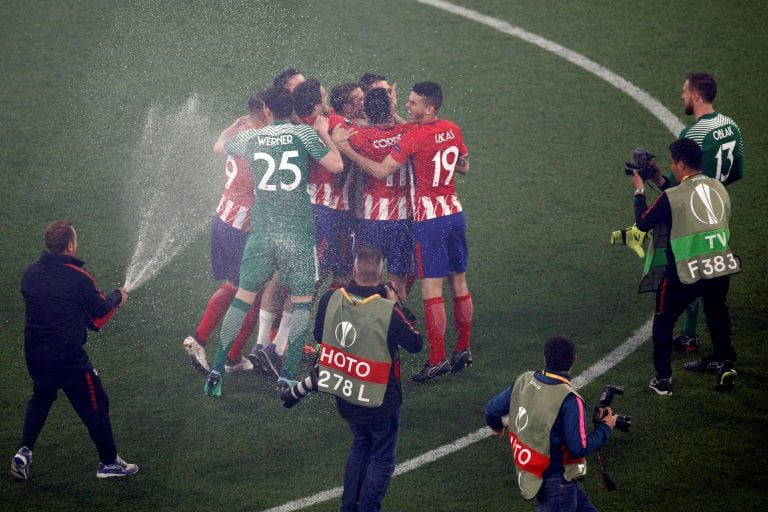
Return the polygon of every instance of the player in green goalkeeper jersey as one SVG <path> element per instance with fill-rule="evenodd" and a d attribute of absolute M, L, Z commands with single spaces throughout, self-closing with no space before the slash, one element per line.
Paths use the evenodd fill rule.
<path fill-rule="evenodd" d="M 234 299 L 222 322 L 219 347 L 204 389 L 209 396 L 221 396 L 221 377 L 228 350 L 239 330 L 246 313 L 260 291 L 276 270 L 280 270 L 289 289 L 294 309 L 285 362 L 277 386 L 287 388 L 292 385 L 308 330 L 310 310 L 317 272 L 317 265 L 314 251 L 314 228 L 310 199 L 306 189 L 310 157 L 332 172 L 339 173 L 343 170 L 342 159 L 329 135 L 327 118 L 319 115 L 314 126 L 291 124 L 288 120 L 293 112 L 293 102 L 289 90 L 276 86 L 264 94 L 265 114 L 271 122 L 265 128 L 242 131 L 223 145 L 228 154 L 245 156 L 249 159 L 253 173 L 254 193 L 251 227 L 241 265 L 239 287 Z"/>
<path fill-rule="evenodd" d="M 713 102 L 717 93 L 717 84 L 713 76 L 707 73 L 692 72 L 687 74 L 682 88 L 681 97 L 686 115 L 693 115 L 695 122 L 682 130 L 679 137 L 694 140 L 702 148 L 702 159 L 701 170 L 704 175 L 717 179 L 727 186 L 741 179 L 744 173 L 744 149 L 739 127 L 731 118 L 714 110 Z M 686 311 L 682 333 L 673 339 L 673 347 L 678 350 L 689 351 L 697 351 L 699 344 L 696 328 L 700 300 L 690 304 Z M 675 177 L 670 173 L 668 185 L 660 178 L 656 179 L 657 184 L 666 186 L 676 185 Z"/>

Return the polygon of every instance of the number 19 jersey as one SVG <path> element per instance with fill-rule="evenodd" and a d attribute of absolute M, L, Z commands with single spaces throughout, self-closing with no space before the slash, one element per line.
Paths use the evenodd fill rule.
<path fill-rule="evenodd" d="M 402 136 L 398 144 L 394 146 L 390 154 L 397 162 L 402 164 L 409 158 L 412 164 L 412 187 L 411 191 L 414 221 L 419 222 L 462 212 L 462 206 L 455 191 L 454 173 L 458 158 L 469 154 L 460 129 L 455 123 L 442 119 L 437 119 L 431 122 L 415 125 Z"/>

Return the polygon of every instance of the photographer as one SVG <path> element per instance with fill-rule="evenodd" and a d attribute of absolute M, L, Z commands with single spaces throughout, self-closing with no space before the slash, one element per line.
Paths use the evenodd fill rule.
<path fill-rule="evenodd" d="M 364 247 L 357 252 L 353 266 L 353 279 L 346 288 L 328 291 L 319 302 L 314 331 L 315 340 L 321 344 L 316 369 L 306 378 L 281 395 L 286 407 L 291 407 L 310 391 L 317 390 L 336 395 L 339 414 L 347 421 L 354 437 L 347 461 L 341 505 L 341 511 L 379 511 L 394 470 L 402 397 L 398 346 L 417 354 L 422 348 L 422 337 L 413 324 L 416 318 L 401 304 L 393 286 L 379 284 L 383 274 L 383 256 L 377 248 Z"/>
<path fill-rule="evenodd" d="M 504 434 L 503 416 L 510 415 L 508 432 L 516 467 L 518 484 L 525 499 L 537 498 L 539 512 L 596 511 L 577 480 L 586 474 L 585 456 L 594 453 L 606 443 L 612 430 L 615 426 L 617 417 L 609 407 L 600 411 L 600 424 L 593 433 L 587 435 L 587 421 L 590 416 L 582 399 L 570 384 L 570 372 L 576 360 L 575 345 L 568 337 L 552 336 L 544 345 L 544 359 L 546 370 L 522 373 L 514 384 L 491 399 L 486 408 L 486 422 L 498 437 L 502 438 Z"/>
<path fill-rule="evenodd" d="M 668 234 L 666 245 L 666 264 L 662 280 L 656 292 L 656 310 L 653 323 L 653 358 L 656 375 L 649 384 L 650 388 L 660 395 L 667 395 L 672 393 L 672 377 L 671 358 L 673 326 L 690 302 L 701 297 L 713 346 L 713 354 L 697 361 L 686 363 L 684 369 L 696 372 L 717 372 L 716 390 L 731 389 L 737 375 L 734 366 L 736 354 L 731 344 L 731 321 L 726 301 L 729 285 L 729 275 L 740 271 L 740 263 L 729 248 L 731 205 L 729 196 L 722 182 L 701 174 L 702 151 L 697 143 L 689 139 L 682 138 L 669 145 L 670 161 L 675 180 L 679 185 L 667 187 L 651 206 L 647 207 L 643 178 L 635 171 L 632 176 L 632 184 L 635 189 L 634 211 L 637 227 L 644 231 L 660 228 Z M 661 182 L 657 173 L 649 179 Z"/>

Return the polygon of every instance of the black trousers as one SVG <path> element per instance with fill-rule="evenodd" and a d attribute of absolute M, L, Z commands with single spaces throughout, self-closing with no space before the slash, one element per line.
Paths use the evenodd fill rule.
<path fill-rule="evenodd" d="M 97 448 L 100 461 L 104 464 L 113 464 L 117 455 L 109 415 L 109 399 L 95 370 L 83 371 L 82 377 L 61 386 L 45 386 L 34 383 L 32 396 L 27 404 L 22 433 L 22 444 L 32 450 L 44 426 L 51 407 L 57 398 L 58 390 L 63 390 L 75 411 L 89 431 L 90 436 Z"/>
<path fill-rule="evenodd" d="M 731 320 L 726 301 L 729 285 L 729 276 L 700 280 L 692 284 L 682 284 L 676 274 L 670 275 L 666 273 L 657 290 L 656 299 L 656 310 L 653 323 L 653 359 L 657 378 L 668 378 L 672 376 L 671 355 L 674 324 L 689 304 L 700 297 L 704 308 L 706 323 L 713 345 L 712 359 L 716 361 L 730 360 L 735 362 L 736 354 L 731 343 Z"/>

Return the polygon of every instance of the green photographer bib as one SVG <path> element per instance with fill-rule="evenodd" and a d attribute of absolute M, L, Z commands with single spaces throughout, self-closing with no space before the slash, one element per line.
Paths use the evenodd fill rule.
<path fill-rule="evenodd" d="M 370 408 L 379 407 L 383 402 L 388 383 L 392 362 L 387 342 L 387 338 L 394 302 L 383 298 L 376 294 L 364 299 L 350 294 L 343 288 L 333 293 L 329 301 L 324 321 L 323 337 L 318 358 L 318 390 L 334 395 L 352 404 Z"/>
<path fill-rule="evenodd" d="M 566 379 L 563 383 L 553 385 L 544 383 L 535 378 L 535 372 L 531 371 L 521 375 L 514 384 L 510 402 L 510 424 L 508 428 L 510 443 L 514 457 L 519 486 L 524 499 L 534 499 L 541 486 L 543 473 L 550 464 L 550 434 L 563 402 L 568 395 L 573 394 L 580 397 Z M 567 482 L 586 475 L 587 466 L 584 458 L 572 459 L 564 447 L 564 477 Z"/>
<path fill-rule="evenodd" d="M 703 279 L 712 279 L 740 272 L 740 262 L 733 254 L 729 246 L 730 236 L 729 224 L 731 213 L 731 205 L 729 196 L 724 187 L 718 180 L 702 175 L 694 175 L 684 180 L 681 184 L 666 191 L 672 211 L 672 226 L 670 236 L 670 242 L 680 281 L 685 284 L 691 284 Z"/>

